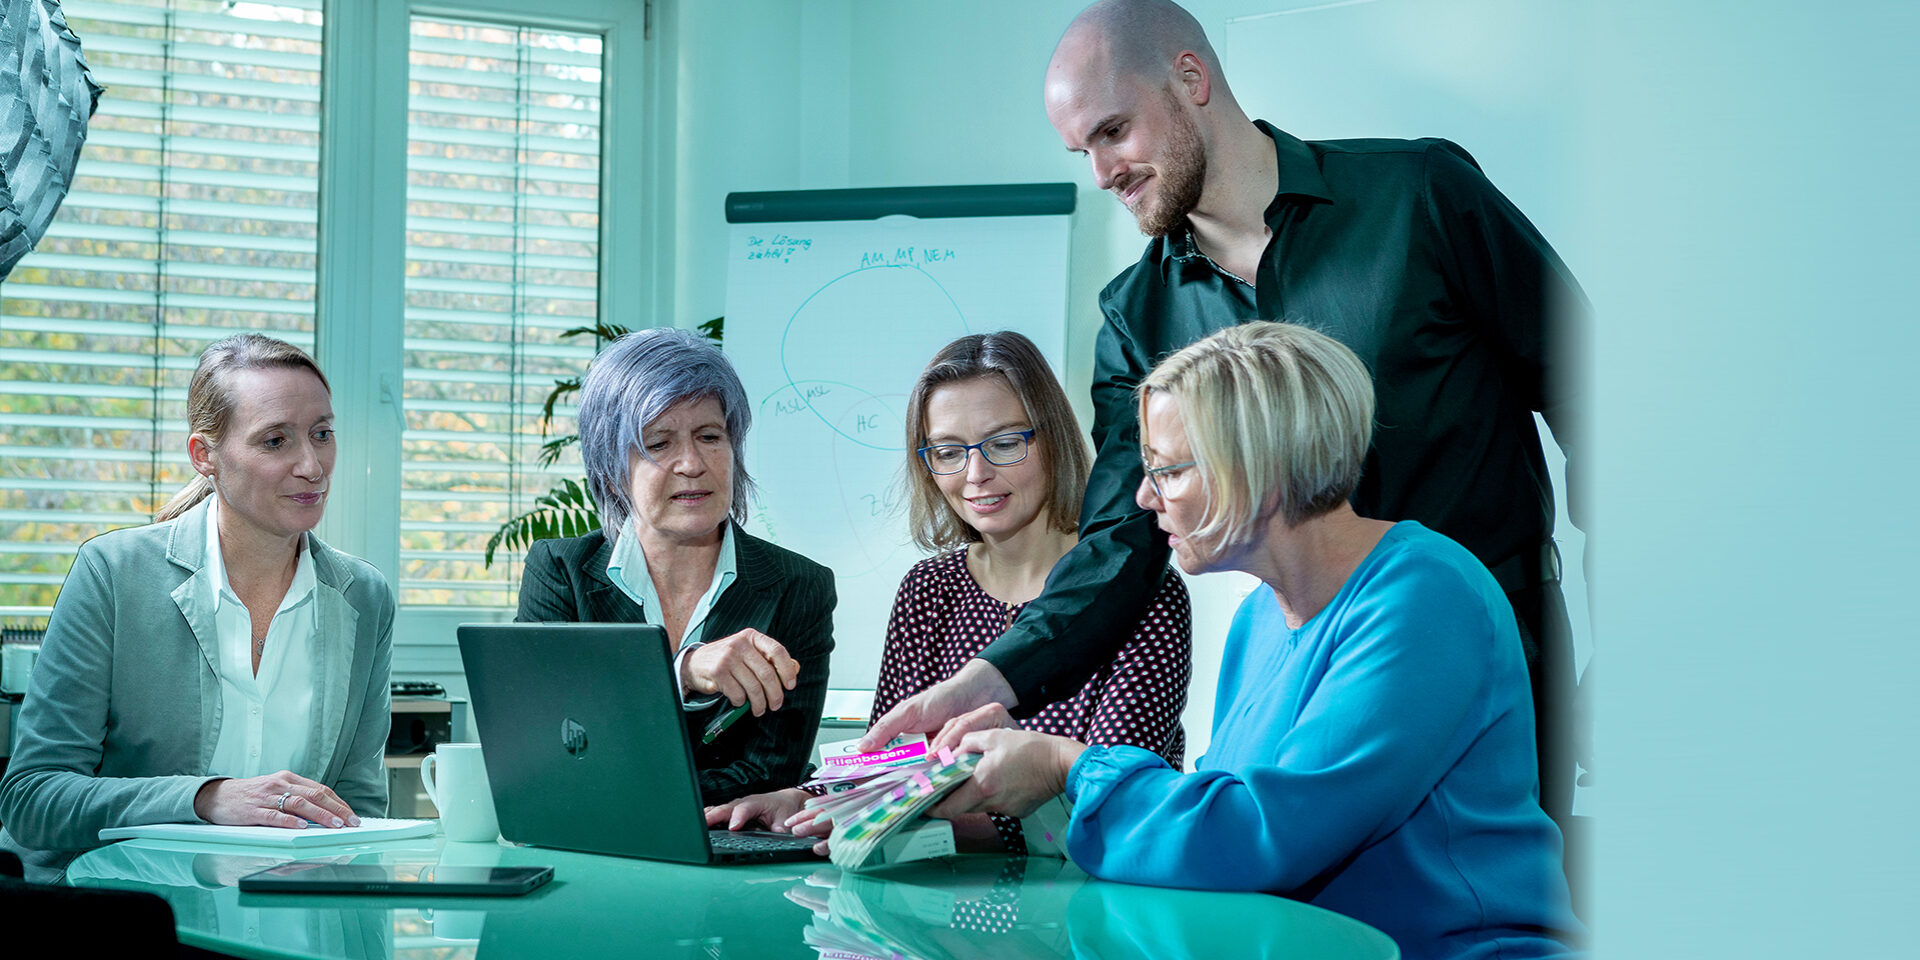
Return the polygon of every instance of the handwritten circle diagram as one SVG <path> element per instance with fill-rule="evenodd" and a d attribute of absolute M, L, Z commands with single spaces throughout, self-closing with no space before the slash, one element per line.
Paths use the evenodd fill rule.
<path fill-rule="evenodd" d="M 785 543 L 818 545 L 817 557 L 846 579 L 882 568 L 904 545 L 904 531 L 894 508 L 905 457 L 904 406 L 913 379 L 940 347 L 970 331 L 958 306 L 937 279 L 915 265 L 866 266 L 835 278 L 801 301 L 783 329 L 778 354 L 785 383 L 761 399 L 757 409 L 755 469 L 780 475 L 764 486 L 761 520 Z"/>

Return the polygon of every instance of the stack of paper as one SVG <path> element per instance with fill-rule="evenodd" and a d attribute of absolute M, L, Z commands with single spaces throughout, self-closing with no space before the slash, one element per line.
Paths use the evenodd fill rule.
<path fill-rule="evenodd" d="M 809 800 L 807 806 L 834 824 L 829 842 L 831 860 L 843 869 L 855 871 L 884 865 L 953 854 L 956 848 L 950 822 L 926 819 L 924 812 L 970 776 L 980 757 L 974 753 L 956 757 L 945 755 L 884 767 L 881 773 L 855 785 L 850 776 L 831 771 L 813 783 L 835 791 Z"/>

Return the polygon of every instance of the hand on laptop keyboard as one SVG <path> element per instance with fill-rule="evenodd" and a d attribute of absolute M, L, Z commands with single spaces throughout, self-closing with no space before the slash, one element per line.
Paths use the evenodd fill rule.
<path fill-rule="evenodd" d="M 737 830 L 759 828 L 781 833 L 790 832 L 785 825 L 786 820 L 801 810 L 810 793 L 796 788 L 747 796 L 727 803 L 705 808 L 706 822 L 709 827 Z"/>

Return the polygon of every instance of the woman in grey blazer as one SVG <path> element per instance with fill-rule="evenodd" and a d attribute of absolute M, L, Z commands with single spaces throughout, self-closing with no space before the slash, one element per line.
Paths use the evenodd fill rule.
<path fill-rule="evenodd" d="M 0 792 L 0 845 L 20 855 L 32 880 L 56 880 L 76 853 L 97 846 L 103 828 L 172 822 L 336 828 L 386 813 L 387 793 L 382 758 L 390 724 L 388 686 L 394 599 L 381 574 L 369 564 L 328 547 L 311 534 L 324 509 L 335 453 L 329 387 L 313 360 L 290 343 L 243 333 L 206 349 L 189 387 L 189 456 L 198 478 L 162 509 L 155 524 L 105 533 L 82 545 L 54 607 L 21 714 L 17 747 Z"/>

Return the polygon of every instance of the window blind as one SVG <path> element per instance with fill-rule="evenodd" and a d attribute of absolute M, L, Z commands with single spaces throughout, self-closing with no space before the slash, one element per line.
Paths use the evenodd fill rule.
<path fill-rule="evenodd" d="M 229 3 L 224 0 L 69 0 L 63 7 L 97 79 L 107 87 L 93 118 L 72 189 L 43 241 L 0 287 L 0 607 L 50 607 L 80 542 L 107 529 L 142 523 L 189 478 L 183 429 L 185 389 L 198 354 L 211 341 L 238 331 L 262 331 L 313 349 L 321 29 L 321 0 Z"/>
<path fill-rule="evenodd" d="M 576 451 L 549 467 L 538 465 L 542 406 L 556 379 L 581 374 L 596 348 L 592 337 L 562 338 L 564 330 L 592 326 L 598 316 L 601 38 L 594 35 L 435 17 L 413 17 L 410 46 L 404 414 L 399 595 L 401 604 L 507 605 L 513 603 L 522 555 L 501 551 L 490 569 L 483 564 L 484 545 L 502 523 L 524 511 L 559 478 L 582 475 Z M 561 403 L 549 428 L 555 436 L 574 432 L 574 407 Z"/>

